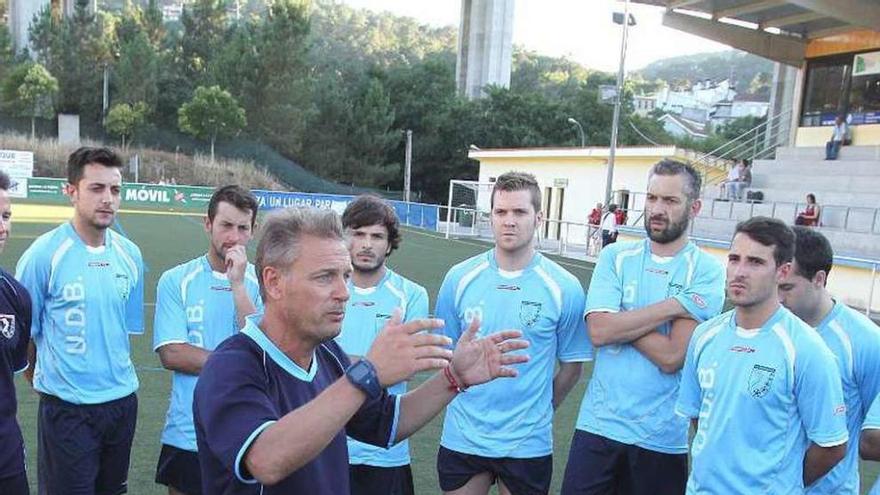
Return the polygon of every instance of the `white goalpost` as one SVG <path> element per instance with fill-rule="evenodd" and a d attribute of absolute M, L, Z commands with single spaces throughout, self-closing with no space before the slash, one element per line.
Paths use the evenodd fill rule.
<path fill-rule="evenodd" d="M 495 183 L 452 179 L 450 182 L 448 200 L 446 207 L 445 236 L 448 240 L 451 236 L 478 236 L 487 234 L 491 235 L 491 228 L 489 223 L 491 191 Z"/>

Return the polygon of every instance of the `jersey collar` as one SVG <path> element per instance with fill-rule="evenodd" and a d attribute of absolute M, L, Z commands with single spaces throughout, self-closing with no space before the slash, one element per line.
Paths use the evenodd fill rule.
<path fill-rule="evenodd" d="M 253 340 L 270 358 L 290 375 L 299 380 L 307 382 L 311 382 L 317 373 L 318 363 L 315 355 L 313 351 L 310 369 L 308 371 L 304 370 L 294 362 L 277 347 L 262 331 L 257 325 L 263 315 L 259 313 L 246 317 L 246 325 L 240 332 Z"/>
<path fill-rule="evenodd" d="M 111 229 L 109 228 L 104 231 L 104 242 L 102 246 L 96 247 L 90 246 L 85 243 L 74 228 L 71 220 L 64 224 L 65 231 L 69 237 L 88 251 L 94 253 L 99 253 L 103 252 L 111 247 L 112 237 Z"/>
<path fill-rule="evenodd" d="M 732 311 L 729 325 L 730 325 L 732 331 L 738 335 L 750 338 L 760 335 L 773 328 L 784 316 L 788 311 L 781 303 L 777 309 L 763 325 L 759 328 L 757 332 L 745 334 L 740 333 L 738 330 L 739 327 L 736 320 L 736 311 Z"/>
<path fill-rule="evenodd" d="M 832 308 L 829 312 L 823 319 L 816 328 L 818 332 L 819 331 L 823 330 L 833 321 L 837 318 L 843 309 L 843 304 L 835 300 Z"/>
<path fill-rule="evenodd" d="M 522 269 L 517 271 L 508 271 L 500 269 L 497 263 L 496 256 L 496 249 L 494 248 L 486 253 L 487 260 L 490 266 L 495 272 L 507 275 L 505 278 L 515 278 L 533 270 L 540 262 L 543 257 L 541 253 L 535 250 L 534 254 L 528 265 Z"/>

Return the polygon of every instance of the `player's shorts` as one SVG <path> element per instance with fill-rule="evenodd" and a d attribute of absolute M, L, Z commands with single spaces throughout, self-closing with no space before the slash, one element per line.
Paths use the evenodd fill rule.
<path fill-rule="evenodd" d="M 158 461 L 155 482 L 172 488 L 186 495 L 201 495 L 202 491 L 200 466 L 197 452 L 182 449 L 163 443 Z"/>
<path fill-rule="evenodd" d="M 29 486 L 26 472 L 22 470 L 19 474 L 6 477 L 0 479 L 0 494 L 7 495 L 29 495 Z"/>
<path fill-rule="evenodd" d="M 366 465 L 350 465 L 350 495 L 414 495 L 414 490 L 411 466 L 408 464 L 403 466 L 391 467 L 381 467 Z"/>
<path fill-rule="evenodd" d="M 551 455 L 533 458 L 490 458 L 453 451 L 441 446 L 438 453 L 437 466 L 440 486 L 443 491 L 453 491 L 462 487 L 473 477 L 482 473 L 490 473 L 494 481 L 500 479 L 512 495 L 544 495 L 549 493 L 551 483 L 553 463 Z"/>
<path fill-rule="evenodd" d="M 570 450 L 561 491 L 562 495 L 595 495 L 611 493 L 621 495 L 650 495 L 659 494 L 677 495 L 685 493 L 687 481 L 687 454 L 670 454 L 658 452 L 619 442 L 581 430 L 575 430 Z"/>
<path fill-rule="evenodd" d="M 38 415 L 38 482 L 40 495 L 118 495 L 127 492 L 129 463 L 137 416 L 137 398 L 135 394 L 105 403 L 83 405 L 70 403 L 51 395 L 41 394 Z"/>

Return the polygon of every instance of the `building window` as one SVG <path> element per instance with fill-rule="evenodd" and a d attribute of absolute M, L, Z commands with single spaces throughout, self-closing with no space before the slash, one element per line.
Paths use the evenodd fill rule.
<path fill-rule="evenodd" d="M 880 51 L 855 55 L 851 87 L 849 111 L 852 124 L 880 124 Z"/>
<path fill-rule="evenodd" d="M 806 88 L 804 94 L 801 126 L 806 127 L 816 126 L 833 125 L 836 116 L 846 112 L 851 70 L 852 55 L 847 55 L 810 60 L 807 67 Z"/>

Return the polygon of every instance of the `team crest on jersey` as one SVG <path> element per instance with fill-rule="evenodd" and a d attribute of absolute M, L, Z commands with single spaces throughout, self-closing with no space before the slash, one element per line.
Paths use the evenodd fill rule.
<path fill-rule="evenodd" d="M 776 369 L 760 365 L 754 365 L 749 377 L 748 384 L 748 388 L 751 395 L 756 398 L 760 398 L 766 395 L 770 388 L 770 386 L 775 375 Z"/>
<path fill-rule="evenodd" d="M 542 306 L 540 302 L 522 301 L 521 303 L 519 316 L 522 324 L 527 327 L 531 327 L 538 319 Z"/>
<path fill-rule="evenodd" d="M 115 282 L 116 280 L 116 287 L 120 295 L 123 299 L 127 299 L 130 293 L 131 288 L 128 275 L 117 272 Z"/>
<path fill-rule="evenodd" d="M 377 313 L 375 317 L 375 331 L 377 335 L 384 327 L 391 318 L 393 316 L 390 314 Z"/>
<path fill-rule="evenodd" d="M 6 338 L 11 340 L 14 335 L 16 326 L 15 321 L 15 315 L 7 314 L 0 314 L 0 333 Z"/>

